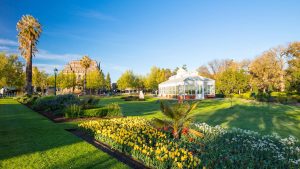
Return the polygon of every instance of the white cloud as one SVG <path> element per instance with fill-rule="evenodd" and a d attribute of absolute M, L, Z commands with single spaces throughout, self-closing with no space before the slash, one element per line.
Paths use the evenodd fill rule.
<path fill-rule="evenodd" d="M 2 50 L 6 51 L 10 50 L 10 48 L 6 46 L 0 46 L 0 50 Z"/>
<path fill-rule="evenodd" d="M 9 46 L 18 46 L 18 43 L 15 41 L 7 39 L 1 39 L 0 37 L 0 45 Z"/>
<path fill-rule="evenodd" d="M 54 74 L 54 68 L 56 68 L 60 71 L 62 70 L 64 65 L 54 64 L 46 64 L 36 63 L 38 64 L 34 64 L 32 65 L 38 67 L 39 70 L 43 70 L 47 73 L 50 74 Z"/>
<path fill-rule="evenodd" d="M 78 14 L 85 17 L 92 18 L 100 20 L 110 21 L 114 21 L 117 19 L 112 16 L 104 14 L 98 11 L 93 10 L 89 10 L 81 13 Z"/>
<path fill-rule="evenodd" d="M 129 70 L 129 68 L 128 67 L 119 65 L 111 64 L 107 63 L 109 64 L 101 64 L 101 67 L 108 70 L 108 71 L 111 70 L 112 70 L 123 73 L 124 72 L 127 70 Z"/>
<path fill-rule="evenodd" d="M 76 54 L 57 54 L 51 53 L 46 50 L 40 49 L 38 53 L 35 54 L 36 58 L 43 60 L 55 60 L 69 62 L 69 61 L 81 58 L 84 55 Z"/>

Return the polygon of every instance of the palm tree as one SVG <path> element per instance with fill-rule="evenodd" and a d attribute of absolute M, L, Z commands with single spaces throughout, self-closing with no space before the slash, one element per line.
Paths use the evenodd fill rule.
<path fill-rule="evenodd" d="M 85 71 L 84 72 L 84 96 L 86 93 L 86 78 L 87 70 L 90 66 L 91 64 L 91 60 L 88 56 L 84 56 L 80 61 L 81 66 L 83 67 Z"/>
<path fill-rule="evenodd" d="M 25 58 L 26 62 L 26 90 L 27 94 L 32 94 L 32 56 L 38 51 L 37 48 L 37 43 L 42 31 L 41 26 L 37 19 L 30 15 L 25 15 L 18 21 L 17 26 L 18 36 L 19 48 L 21 55 Z"/>
<path fill-rule="evenodd" d="M 198 103 L 198 102 L 195 103 L 190 105 L 190 104 L 186 102 L 184 103 L 180 103 L 172 105 L 166 102 L 162 101 L 161 100 L 160 107 L 162 112 L 167 118 L 162 120 L 155 117 L 153 121 L 155 126 L 160 127 L 165 127 L 170 128 L 172 129 L 173 137 L 177 139 L 181 137 L 182 130 L 185 128 L 188 128 L 190 133 L 203 138 L 203 134 L 195 130 L 189 128 L 189 127 L 190 123 L 192 122 L 192 118 L 191 114 L 193 110 L 197 107 Z"/>

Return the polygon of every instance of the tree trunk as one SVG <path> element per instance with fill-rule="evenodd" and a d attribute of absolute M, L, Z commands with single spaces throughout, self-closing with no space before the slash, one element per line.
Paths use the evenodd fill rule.
<path fill-rule="evenodd" d="M 87 70 L 85 68 L 84 79 L 84 90 L 83 94 L 86 95 L 86 74 Z"/>
<path fill-rule="evenodd" d="M 26 59 L 26 90 L 27 94 L 30 94 L 31 96 L 32 92 L 32 43 L 30 40 L 29 44 L 30 48 L 29 49 L 28 55 Z"/>

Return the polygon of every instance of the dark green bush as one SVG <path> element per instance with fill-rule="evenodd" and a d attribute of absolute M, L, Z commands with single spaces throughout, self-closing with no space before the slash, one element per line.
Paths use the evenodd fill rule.
<path fill-rule="evenodd" d="M 111 103 L 104 107 L 100 108 L 87 109 L 83 111 L 83 116 L 88 117 L 97 117 L 114 116 L 123 116 L 121 109 L 122 108 L 118 105 L 120 104 L 115 103 Z"/>
<path fill-rule="evenodd" d="M 68 105 L 64 110 L 64 116 L 67 118 L 74 118 L 81 117 L 82 115 L 82 113 L 81 106 L 80 106 L 76 104 L 71 104 L 73 105 Z"/>
<path fill-rule="evenodd" d="M 83 116 L 88 117 L 105 117 L 108 113 L 108 108 L 105 107 L 101 108 L 87 109 L 83 111 Z"/>
<path fill-rule="evenodd" d="M 127 97 L 122 97 L 120 98 L 126 101 L 145 101 L 145 99 L 139 99 L 139 96 L 125 96 Z"/>
<path fill-rule="evenodd" d="M 37 99 L 33 105 L 33 109 L 41 111 L 50 110 L 53 112 L 53 111 L 62 110 L 66 107 L 73 104 L 78 104 L 79 106 L 80 100 L 76 96 L 69 94 L 65 95 L 51 96 L 47 96 L 43 97 Z"/>
<path fill-rule="evenodd" d="M 26 94 L 22 96 L 16 98 L 16 100 L 22 104 L 31 105 L 33 105 L 35 102 L 40 96 L 38 95 L 30 95 Z"/>
<path fill-rule="evenodd" d="M 95 108 L 99 107 L 97 105 L 99 101 L 99 99 L 93 96 L 87 96 L 83 97 L 81 100 L 80 98 L 80 103 L 83 109 L 88 109 Z"/>
<path fill-rule="evenodd" d="M 223 94 L 219 93 L 214 96 L 217 98 L 224 98 L 226 96 Z"/>
<path fill-rule="evenodd" d="M 123 116 L 123 114 L 121 108 L 118 103 L 112 103 L 108 105 L 107 104 L 108 113 L 107 111 L 107 116 Z"/>
<path fill-rule="evenodd" d="M 256 99 L 257 101 L 266 102 L 270 101 L 270 97 L 271 98 L 269 94 L 268 93 L 260 92 L 256 94 Z"/>

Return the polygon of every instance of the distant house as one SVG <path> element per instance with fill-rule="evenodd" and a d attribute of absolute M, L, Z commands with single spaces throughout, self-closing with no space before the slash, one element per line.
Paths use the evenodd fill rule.
<path fill-rule="evenodd" d="M 80 61 L 81 60 L 76 60 L 72 61 L 65 65 L 63 70 L 61 71 L 65 74 L 71 73 L 75 73 L 76 77 L 76 80 L 82 80 L 84 78 L 84 74 L 85 70 L 84 67 L 81 66 Z M 87 72 L 91 72 L 97 70 L 99 65 L 98 65 L 97 61 L 93 60 L 92 61 L 90 66 L 87 70 Z"/>
<path fill-rule="evenodd" d="M 75 93 L 79 93 L 81 92 L 81 88 L 78 84 L 82 83 L 84 79 L 84 75 L 85 71 L 84 67 L 81 66 L 80 61 L 81 60 L 74 60 L 65 65 L 63 70 L 61 71 L 65 74 L 74 73 L 76 77 L 76 81 L 77 85 L 75 89 Z M 90 67 L 87 69 L 87 73 L 94 71 L 98 69 L 100 69 L 100 64 L 96 62 L 98 61 L 92 60 Z M 63 91 L 61 92 L 65 93 L 72 92 L 72 89 L 62 89 Z"/>
<path fill-rule="evenodd" d="M 198 72 L 189 72 L 183 69 L 179 69 L 176 75 L 172 76 L 166 81 L 159 84 L 159 92 L 158 96 L 167 98 L 190 99 L 202 99 L 210 97 L 215 97 L 215 80 L 209 78 L 203 77 L 198 75 Z"/>

